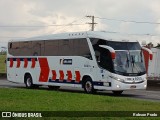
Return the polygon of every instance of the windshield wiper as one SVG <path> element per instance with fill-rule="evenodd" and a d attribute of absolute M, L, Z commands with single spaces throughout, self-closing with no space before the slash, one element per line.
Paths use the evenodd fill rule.
<path fill-rule="evenodd" d="M 129 60 L 127 55 L 126 54 L 127 59 L 126 63 L 127 62 L 128 69 L 129 67 Z"/>
<path fill-rule="evenodd" d="M 135 62 L 133 56 L 131 56 L 132 64 L 134 68 L 134 64 Z"/>

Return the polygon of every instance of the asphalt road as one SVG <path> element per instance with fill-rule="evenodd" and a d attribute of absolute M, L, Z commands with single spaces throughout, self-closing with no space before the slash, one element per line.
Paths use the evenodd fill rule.
<path fill-rule="evenodd" d="M 122 95 L 119 96 L 121 97 L 126 97 L 136 99 L 143 99 L 147 100 L 160 102 L 160 81 L 148 81 L 148 85 L 147 90 L 134 90 L 124 91 Z M 0 88 L 25 88 L 25 85 L 23 84 L 18 84 L 7 81 L 4 77 L 3 79 L 0 79 Z M 59 91 L 68 92 L 84 93 L 83 89 L 72 88 L 66 87 L 61 87 Z M 110 96 L 117 97 L 113 95 L 111 91 L 99 91 L 95 94 L 99 95 Z M 48 88 L 46 87 L 41 87 L 38 89 L 48 90 Z"/>

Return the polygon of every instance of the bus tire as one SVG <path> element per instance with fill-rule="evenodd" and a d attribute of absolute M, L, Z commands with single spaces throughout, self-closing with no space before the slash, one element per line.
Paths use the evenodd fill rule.
<path fill-rule="evenodd" d="M 114 95 L 121 95 L 123 91 L 123 90 L 119 91 L 112 91 Z"/>
<path fill-rule="evenodd" d="M 33 88 L 34 88 L 34 87 L 31 75 L 29 73 L 27 76 L 26 74 L 25 81 L 26 88 L 30 89 Z"/>
<path fill-rule="evenodd" d="M 59 86 L 49 86 L 47 87 L 51 90 L 57 90 L 61 87 Z"/>
<path fill-rule="evenodd" d="M 87 79 L 85 80 L 83 85 L 85 86 L 83 86 L 86 93 L 91 94 L 96 92 L 96 89 L 95 91 L 93 83 L 91 79 L 91 78 L 87 77 L 89 78 L 85 78 Z"/>

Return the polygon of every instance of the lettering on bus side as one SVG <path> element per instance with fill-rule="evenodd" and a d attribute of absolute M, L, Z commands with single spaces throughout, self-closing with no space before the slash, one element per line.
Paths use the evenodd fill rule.
<path fill-rule="evenodd" d="M 63 59 L 62 64 L 67 65 L 72 65 L 72 59 Z"/>

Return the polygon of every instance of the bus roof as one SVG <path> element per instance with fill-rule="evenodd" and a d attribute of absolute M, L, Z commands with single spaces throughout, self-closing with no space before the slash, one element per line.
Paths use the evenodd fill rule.
<path fill-rule="evenodd" d="M 11 42 L 16 41 L 34 41 L 38 40 L 36 41 L 41 40 L 51 40 L 66 39 L 70 39 L 85 38 L 96 38 L 112 41 L 127 42 L 139 42 L 136 40 L 124 40 L 112 39 L 112 38 L 108 36 L 109 32 L 101 31 L 86 31 L 82 32 L 71 32 L 65 33 L 51 34 L 42 36 L 38 36 L 34 37 L 21 39 L 12 40 L 9 42 L 13 41 Z"/>

